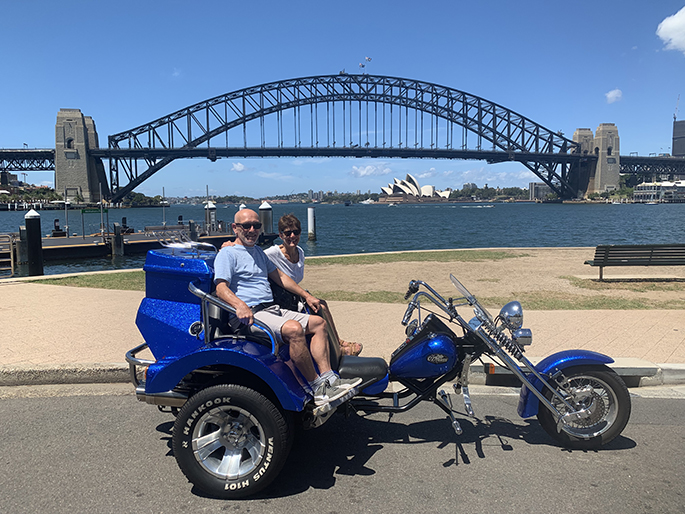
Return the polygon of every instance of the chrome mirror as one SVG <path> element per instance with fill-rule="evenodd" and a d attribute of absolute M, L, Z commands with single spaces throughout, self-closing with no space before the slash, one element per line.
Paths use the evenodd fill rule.
<path fill-rule="evenodd" d="M 517 301 L 512 301 L 503 306 L 499 313 L 499 317 L 507 328 L 511 330 L 516 330 L 521 328 L 523 321 L 522 305 Z"/>

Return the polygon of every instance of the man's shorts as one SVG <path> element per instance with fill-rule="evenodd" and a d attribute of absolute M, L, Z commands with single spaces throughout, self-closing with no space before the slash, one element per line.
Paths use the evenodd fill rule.
<path fill-rule="evenodd" d="M 283 341 L 281 333 L 281 329 L 284 323 L 289 320 L 294 320 L 300 323 L 304 331 L 306 331 L 309 320 L 309 314 L 302 313 L 280 308 L 277 304 L 258 311 L 254 314 L 254 318 L 270 328 L 276 335 L 281 344 Z"/>

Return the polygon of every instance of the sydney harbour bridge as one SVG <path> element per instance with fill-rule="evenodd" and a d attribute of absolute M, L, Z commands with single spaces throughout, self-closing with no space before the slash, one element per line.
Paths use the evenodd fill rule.
<path fill-rule="evenodd" d="M 93 120 L 76 109 L 62 109 L 57 116 L 55 149 L 34 149 L 0 150 L 0 171 L 5 181 L 8 171 L 55 170 L 55 190 L 78 193 L 87 201 L 98 201 L 102 197 L 116 203 L 147 179 L 175 160 L 184 158 L 267 157 L 315 157 L 449 159 L 483 160 L 492 163 L 515 161 L 525 166 L 561 198 L 573 198 L 618 187 L 618 174 L 630 174 L 646 177 L 685 174 L 685 159 L 669 157 L 645 157 L 619 155 L 616 126 L 602 123 L 602 135 L 607 128 L 608 139 L 600 141 L 600 128 L 595 139 L 589 129 L 571 139 L 501 105 L 457 89 L 421 81 L 387 76 L 338 74 L 277 81 L 235 91 L 200 102 L 131 129 L 108 136 L 107 147 L 100 147 Z"/>

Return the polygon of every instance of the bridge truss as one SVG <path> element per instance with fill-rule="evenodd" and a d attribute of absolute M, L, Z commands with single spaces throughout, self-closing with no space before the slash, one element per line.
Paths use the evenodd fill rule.
<path fill-rule="evenodd" d="M 0 172 L 15 171 L 55 171 L 54 149 L 2 149 L 0 152 Z"/>
<path fill-rule="evenodd" d="M 685 176 L 685 159 L 681 158 L 666 156 L 657 157 L 653 156 L 646 157 L 644 156 L 631 155 L 629 156 L 620 156 L 620 173 L 623 174 L 636 176 L 643 180 L 658 180 L 662 177 L 667 177 L 672 180 L 679 176 Z"/>
<path fill-rule="evenodd" d="M 561 197 L 575 197 L 579 189 L 578 168 L 593 157 L 582 156 L 576 143 L 505 107 L 462 91 L 421 81 L 385 76 L 340 74 L 278 81 L 235 91 L 195 104 L 133 129 L 109 136 L 108 149 L 90 150 L 92 156 L 110 158 L 109 176 L 112 201 L 118 201 L 138 185 L 175 159 L 187 157 L 204 157 L 213 160 L 222 157 L 296 157 L 301 156 L 457 159 L 483 159 L 489 162 L 518 161 L 525 165 Z"/>

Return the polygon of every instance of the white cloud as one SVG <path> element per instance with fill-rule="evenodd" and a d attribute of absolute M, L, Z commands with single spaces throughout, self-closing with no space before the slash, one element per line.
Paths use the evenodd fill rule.
<path fill-rule="evenodd" d="M 173 68 L 172 75 L 170 75 L 174 78 L 177 78 L 181 76 L 181 70 L 177 68 Z"/>
<path fill-rule="evenodd" d="M 456 172 L 450 182 L 452 187 L 456 189 L 461 189 L 465 183 L 475 183 L 479 187 L 483 187 L 487 183 L 489 187 L 517 187 L 524 188 L 528 187 L 529 182 L 541 182 L 542 180 L 529 170 L 518 163 L 503 163 L 494 165 L 477 168 Z"/>
<path fill-rule="evenodd" d="M 393 171 L 383 163 L 379 163 L 378 165 L 358 166 L 353 166 L 350 172 L 351 175 L 359 178 L 363 177 L 388 175 Z"/>
<path fill-rule="evenodd" d="M 437 175 L 435 168 L 430 168 L 429 170 L 419 174 L 418 177 L 419 179 L 430 178 L 431 178 Z"/>
<path fill-rule="evenodd" d="M 232 166 L 230 171 L 242 172 L 246 170 L 246 168 L 242 163 L 238 162 L 239 163 L 232 163 Z"/>
<path fill-rule="evenodd" d="M 533 172 L 527 169 L 523 169 L 517 173 L 513 174 L 514 177 L 519 180 L 537 181 L 540 179 Z"/>
<path fill-rule="evenodd" d="M 259 177 L 265 179 L 272 180 L 289 181 L 294 179 L 295 177 L 291 175 L 286 175 L 278 173 L 269 173 L 260 171 L 255 174 Z"/>
<path fill-rule="evenodd" d="M 622 91 L 617 88 L 612 90 L 605 94 L 606 99 L 608 104 L 614 103 L 621 100 L 622 98 Z"/>
<path fill-rule="evenodd" d="M 656 34 L 664 43 L 667 50 L 676 50 L 685 53 L 685 7 L 684 7 L 675 14 L 664 19 L 658 26 Z"/>
<path fill-rule="evenodd" d="M 296 159 L 292 161 L 292 165 L 300 166 L 308 164 L 322 164 L 331 160 L 327 157 L 314 157 L 316 158 Z"/>

